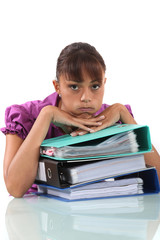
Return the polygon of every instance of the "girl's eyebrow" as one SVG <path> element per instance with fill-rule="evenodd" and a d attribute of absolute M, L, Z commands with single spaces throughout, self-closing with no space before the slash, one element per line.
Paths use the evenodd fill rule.
<path fill-rule="evenodd" d="M 91 83 L 97 82 L 101 81 L 97 79 L 94 80 L 92 80 Z"/>

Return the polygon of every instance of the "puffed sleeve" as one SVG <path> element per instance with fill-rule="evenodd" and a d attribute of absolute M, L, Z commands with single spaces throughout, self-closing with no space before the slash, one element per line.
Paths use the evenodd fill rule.
<path fill-rule="evenodd" d="M 133 118 L 134 116 L 132 112 L 131 106 L 128 104 L 125 105 L 125 106 L 128 110 L 129 112 L 132 116 Z"/>
<path fill-rule="evenodd" d="M 26 110 L 25 106 L 21 105 L 13 105 L 9 107 L 8 107 L 5 112 L 5 121 L 6 127 L 0 129 L 4 134 L 9 134 L 7 133 L 13 134 L 17 134 L 20 138 L 25 139 L 29 132 L 34 122 L 28 111 Z"/>
<path fill-rule="evenodd" d="M 5 119 L 6 127 L 0 129 L 4 134 L 9 134 L 7 133 L 13 134 L 17 134 L 20 138 L 25 139 L 28 134 L 30 131 L 42 108 L 48 105 L 50 105 L 57 106 L 58 100 L 59 95 L 55 92 L 50 95 L 43 100 L 38 100 L 30 101 L 20 105 L 13 105 L 7 108 L 5 112 Z M 52 137 L 53 133 L 53 130 L 51 126 L 50 127 L 47 135 L 47 139 L 48 138 Z"/>

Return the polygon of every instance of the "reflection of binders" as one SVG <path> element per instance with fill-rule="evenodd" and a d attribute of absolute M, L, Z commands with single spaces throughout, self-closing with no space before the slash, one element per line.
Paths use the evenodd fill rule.
<path fill-rule="evenodd" d="M 64 240 L 69 239 L 71 240 L 76 239 L 90 239 L 94 240 L 119 239 L 127 240 L 130 239 L 134 240 L 141 239 L 151 239 L 156 235 L 159 224 L 160 208 L 160 194 L 154 194 L 156 195 L 141 196 L 126 198 L 116 198 L 87 201 L 66 202 L 62 201 L 57 201 L 56 199 L 44 198 L 33 196 L 20 198 L 13 198 L 9 202 L 5 216 L 5 223 L 10 236 L 15 236 L 15 239 L 24 239 L 24 232 L 26 239 L 31 239 L 31 231 L 33 236 L 36 236 L 36 239 L 54 239 L 59 239 Z"/>
<path fill-rule="evenodd" d="M 53 198 L 35 198 L 29 202 L 23 200 L 24 210 L 25 211 L 27 203 L 30 207 L 32 206 L 41 225 L 42 233 L 51 240 L 53 235 L 55 239 L 75 239 L 75 236 L 78 236 L 78 239 L 102 239 L 100 240 L 109 239 L 121 239 L 126 240 L 130 239 L 134 240 L 141 239 L 151 239 L 159 225 L 160 203 L 160 194 L 155 194 L 153 195 L 132 197 L 128 198 L 123 197 L 121 198 L 102 199 L 99 201 L 95 200 L 89 201 L 78 201 L 70 202 L 58 201 Z M 15 210 L 14 205 L 12 210 Z"/>
<path fill-rule="evenodd" d="M 134 172 L 128 174 L 116 176 L 116 178 L 114 175 L 115 180 L 122 179 L 126 178 L 139 177 L 143 180 L 143 191 L 144 193 L 137 194 L 123 195 L 118 195 L 118 197 L 122 196 L 137 196 L 145 194 L 154 194 L 159 193 L 160 189 L 159 184 L 157 172 L 155 168 L 153 167 L 148 167 L 143 170 Z M 40 184 L 38 185 L 39 191 L 39 193 L 37 194 L 53 198 L 64 201 L 76 201 L 80 199 L 72 200 L 66 199 L 61 197 L 55 196 L 52 195 L 52 189 L 53 191 L 56 190 L 57 192 L 58 188 L 60 192 L 66 191 L 66 189 L 78 188 L 78 187 L 89 184 L 91 183 L 87 183 L 83 184 L 80 184 L 75 186 L 71 186 L 67 188 L 59 188 L 44 184 Z M 97 197 L 93 199 L 100 198 L 107 198 L 107 196 L 101 197 Z M 81 198 L 81 200 L 87 200 L 92 199 L 94 198 L 89 198 L 85 199 Z M 117 197 L 117 196 L 112 195 L 114 196 L 108 196 L 111 197 Z"/>
<path fill-rule="evenodd" d="M 121 154 L 103 155 L 97 156 L 87 157 L 88 161 L 91 157 L 91 159 L 96 158 L 107 158 L 125 156 L 136 154 L 142 154 L 148 152 L 150 152 L 152 148 L 150 136 L 149 127 L 148 126 L 144 126 L 133 124 L 118 124 L 91 134 L 89 133 L 82 136 L 71 137 L 73 136 L 67 135 L 69 134 L 58 137 L 44 140 L 41 145 L 41 149 L 48 147 L 60 148 L 66 146 L 73 146 L 76 144 L 81 145 L 92 145 L 94 146 L 99 139 L 106 139 L 117 134 L 122 133 L 128 132 L 134 130 L 135 133 L 137 137 L 137 141 L 139 146 L 138 152 L 123 153 Z M 41 156 L 61 161 L 72 161 L 78 159 L 86 159 L 85 157 L 75 158 L 66 158 L 68 159 L 63 158 L 45 155 Z"/>
<path fill-rule="evenodd" d="M 147 195 L 130 196 L 129 198 L 124 197 L 118 198 L 106 198 L 99 201 L 95 200 L 89 201 L 73 201 L 71 202 L 59 201 L 55 199 L 50 196 L 44 200 L 43 200 L 43 204 L 37 204 L 37 201 L 41 203 L 42 199 L 40 198 L 34 198 L 32 202 L 34 204 L 34 208 L 40 205 L 42 211 L 50 213 L 52 212 L 57 213 L 64 215 L 79 215 L 88 216 L 86 215 L 94 216 L 98 215 L 99 216 L 105 217 L 109 219 L 130 219 L 137 220 L 135 219 L 148 220 L 155 220 L 160 218 L 160 194 L 149 194 Z"/>

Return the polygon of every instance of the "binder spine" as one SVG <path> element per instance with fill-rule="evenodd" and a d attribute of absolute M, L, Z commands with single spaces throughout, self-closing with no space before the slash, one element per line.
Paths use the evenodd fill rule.
<path fill-rule="evenodd" d="M 42 178 L 42 174 L 36 177 L 36 183 L 45 182 L 46 184 L 61 188 L 66 187 L 68 187 L 68 185 L 64 180 L 64 176 L 62 171 L 62 167 L 60 162 L 52 160 L 52 161 L 48 159 L 44 158 L 40 158 L 39 163 L 39 164 L 42 163 L 44 164 L 44 170 L 43 168 L 44 173 Z M 39 167 L 40 169 L 40 164 Z"/>

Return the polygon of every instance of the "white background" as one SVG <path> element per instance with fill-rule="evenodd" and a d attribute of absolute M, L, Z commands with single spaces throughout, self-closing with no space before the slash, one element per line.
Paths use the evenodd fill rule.
<path fill-rule="evenodd" d="M 150 126 L 152 142 L 160 153 L 160 143 L 159 139 L 160 131 L 159 125 L 160 113 L 159 107 L 160 57 L 160 13 L 159 0 L 98 0 L 60 0 L 56 1 L 52 0 L 1 0 L 0 3 L 0 127 L 4 127 L 4 115 L 5 109 L 8 105 L 19 104 L 30 100 L 43 99 L 54 91 L 52 81 L 55 75 L 56 63 L 57 58 L 61 50 L 67 45 L 73 42 L 78 41 L 88 42 L 96 47 L 103 57 L 106 63 L 107 69 L 106 73 L 107 81 L 104 102 L 111 104 L 118 102 L 131 105 L 136 121 L 140 124 L 146 124 Z M 6 196 L 8 196 L 4 186 L 2 175 L 2 167 L 5 143 L 5 136 L 0 132 L 0 186 Z"/>

